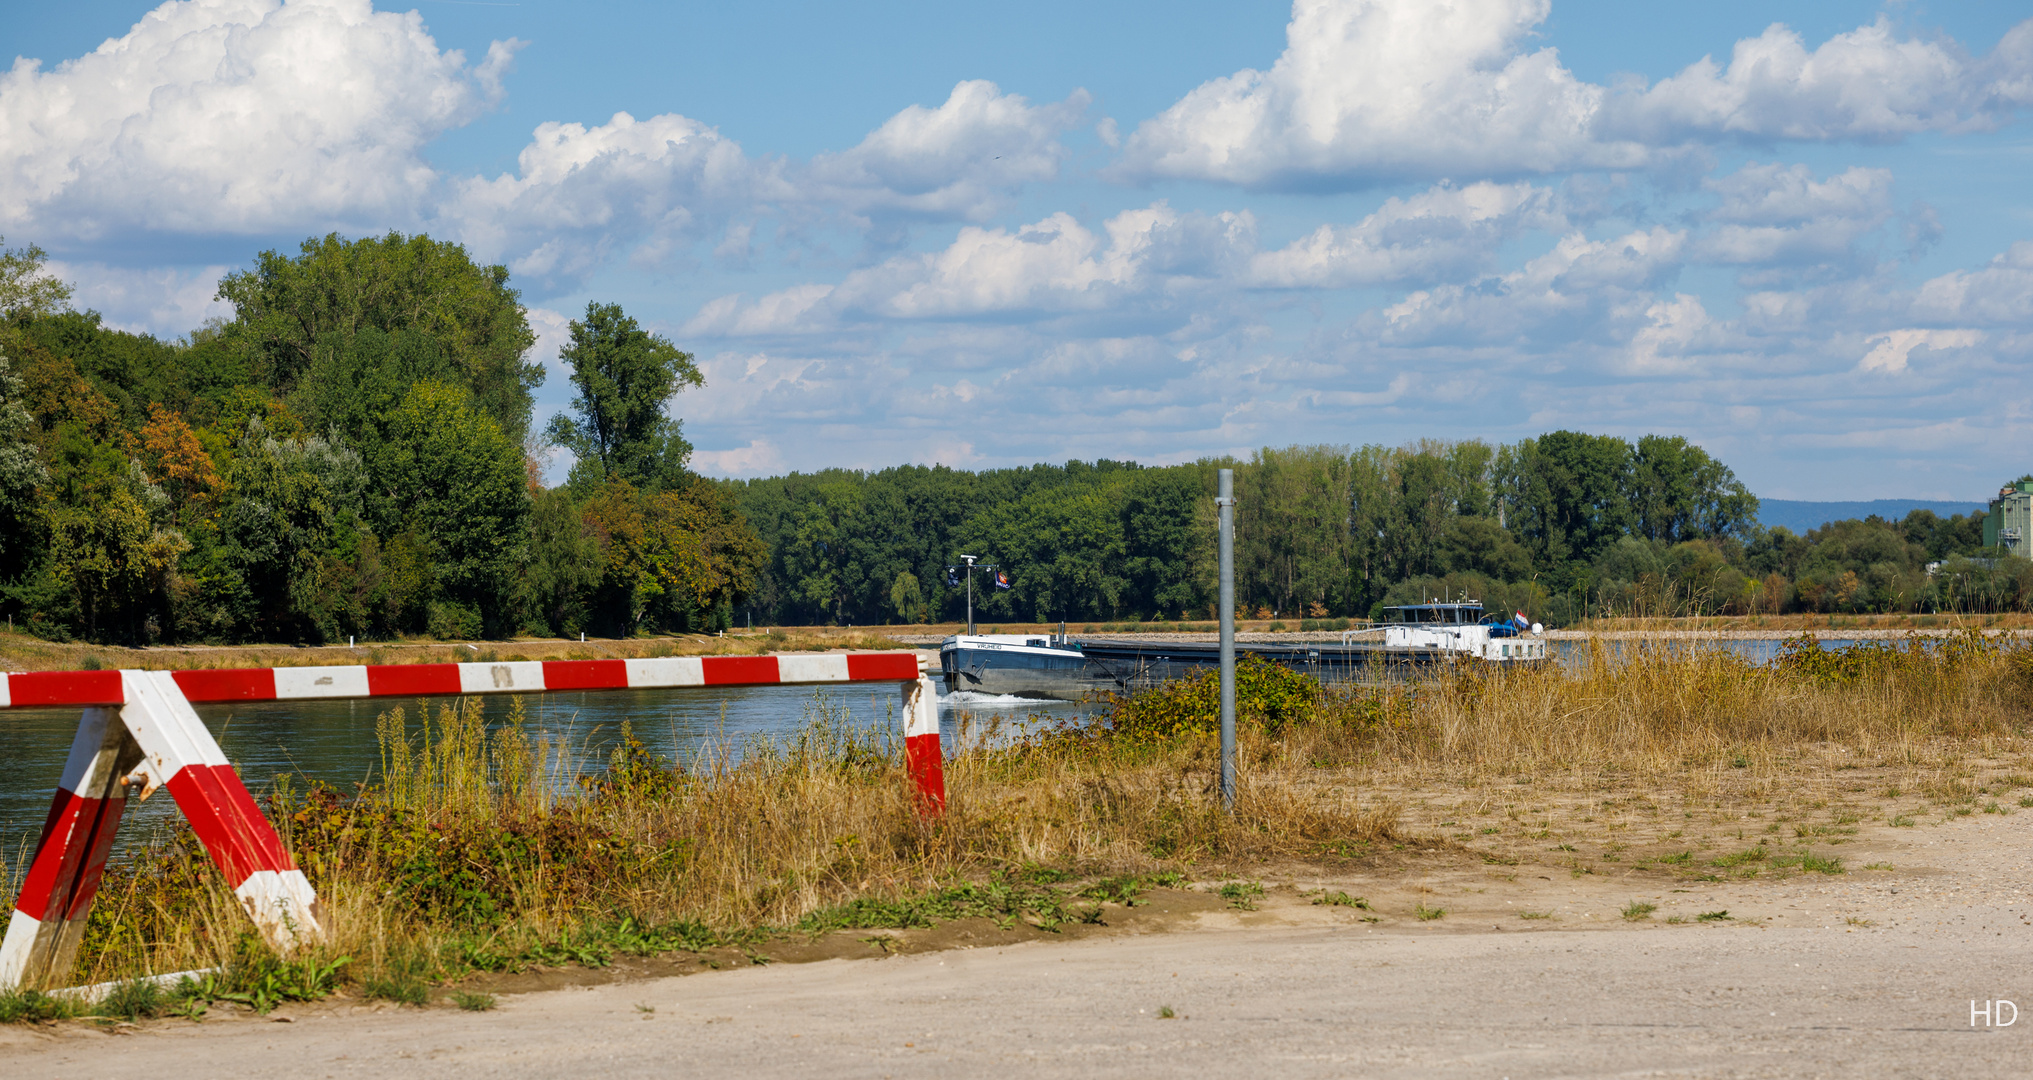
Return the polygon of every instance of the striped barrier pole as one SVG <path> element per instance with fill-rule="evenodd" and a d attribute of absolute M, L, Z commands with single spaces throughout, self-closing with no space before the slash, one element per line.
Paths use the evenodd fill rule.
<path fill-rule="evenodd" d="M 322 939 L 323 931 L 312 887 L 169 672 L 122 671 L 127 700 L 120 713 L 144 757 L 133 779 L 142 784 L 144 795 L 165 786 L 258 929 L 276 950 L 287 955 L 301 942 Z"/>
<path fill-rule="evenodd" d="M 944 812 L 946 795 L 943 773 L 943 760 L 934 683 L 928 675 L 921 675 L 916 681 L 903 685 L 903 695 L 906 730 L 905 746 L 907 770 L 912 782 L 919 811 L 926 816 L 936 816 Z"/>
<path fill-rule="evenodd" d="M 0 708 L 82 706 L 85 714 L 0 949 L 0 988 L 45 985 L 69 973 L 131 785 L 141 785 L 141 799 L 166 787 L 264 937 L 281 953 L 324 934 L 314 891 L 192 707 L 196 703 L 433 696 L 585 690 L 890 682 L 903 684 L 907 769 L 920 810 L 929 816 L 942 812 L 946 802 L 934 685 L 920 657 L 910 652 L 768 656 L 195 670 L 174 672 L 110 671 L 0 674 Z"/>
<path fill-rule="evenodd" d="M 70 971 L 127 798 L 126 774 L 140 761 L 141 753 L 112 707 L 86 708 L 21 892 L 0 945 L 0 989 L 21 986 L 47 986 Z"/>

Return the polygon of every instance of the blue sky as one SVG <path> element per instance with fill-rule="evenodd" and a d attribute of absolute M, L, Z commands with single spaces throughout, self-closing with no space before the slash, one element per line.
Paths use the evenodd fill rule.
<path fill-rule="evenodd" d="M 1556 428 L 1689 435 L 1770 498 L 1980 497 L 2028 469 L 2028 360 L 2033 360 L 2032 25 L 2022 4 L 1714 3 L 1678 7 L 1540 0 L 710 5 L 191 0 L 160 5 L 95 1 L 12 13 L 0 44 L 18 57 L 0 85 L 0 236 L 42 245 L 110 323 L 174 337 L 223 312 L 210 296 L 218 275 L 321 232 L 427 231 L 512 267 L 553 372 L 541 408 L 555 411 L 569 395 L 554 355 L 567 321 L 591 300 L 615 301 L 699 356 L 709 382 L 677 401 L 703 470 L 720 476 L 918 461 L 973 467 L 1106 456 L 1162 463 L 1269 445 L 1518 437 Z"/>

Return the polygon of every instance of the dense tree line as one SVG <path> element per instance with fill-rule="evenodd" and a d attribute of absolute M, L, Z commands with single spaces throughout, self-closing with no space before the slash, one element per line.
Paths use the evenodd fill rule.
<path fill-rule="evenodd" d="M 293 257 L 267 251 L 218 287 L 235 312 L 172 342 L 116 330 L 71 306 L 68 286 L 44 273 L 39 249 L 0 250 L 0 613 L 39 635 L 111 641 L 314 641 L 424 633 L 447 637 L 714 630 L 742 618 L 761 624 L 922 622 L 960 618 L 965 594 L 946 583 L 946 568 L 970 553 L 1009 572 L 1006 591 L 977 578 L 976 607 L 988 621 L 1206 620 L 1213 609 L 1216 469 L 1236 469 L 1239 598 L 1252 615 L 1293 619 L 1373 617 L 1384 604 L 1469 595 L 1559 625 L 1588 615 L 2014 609 L 2033 605 L 2033 566 L 1981 551 L 1981 518 L 1841 521 L 1802 536 L 1757 526 L 1757 502 L 1724 464 L 1680 437 L 1623 438 L 1559 431 L 1501 446 L 1475 440 L 1382 447 L 1298 446 L 1160 468 L 1107 460 L 977 471 L 915 466 L 715 482 L 696 475 L 672 400 L 703 380 L 693 358 L 610 304 L 591 303 L 562 351 L 575 393 L 570 412 L 532 431 L 532 394 L 543 378 L 524 311 L 503 267 L 478 265 L 456 245 L 392 233 L 382 238 L 312 238 Z M 538 459 L 552 445 L 574 455 L 568 482 L 546 490 Z"/>
<path fill-rule="evenodd" d="M 1558 625 L 1593 614 L 1674 615 L 1805 611 L 2000 610 L 2033 602 L 2033 576 L 2023 561 L 1980 559 L 1981 516 L 1945 520 L 1919 510 L 1901 522 L 1842 521 L 1802 536 L 1757 525 L 1757 503 L 1728 467 L 1680 437 L 1647 436 L 1635 441 L 1560 431 L 1506 445 L 1429 441 L 1402 448 L 1307 446 L 1261 450 L 1249 458 L 1153 468 L 1106 460 L 975 472 L 908 466 L 870 472 L 838 470 L 725 483 L 770 552 L 747 612 L 757 623 L 887 623 L 959 619 L 965 593 L 945 585 L 946 568 L 970 553 L 1011 572 L 1006 592 L 975 579 L 976 612 L 987 621 L 1206 620 L 1215 594 L 1213 492 L 1219 467 L 1236 469 L 1238 598 L 1251 615 L 1295 620 L 1374 617 L 1385 604 L 1466 595 Z"/>
<path fill-rule="evenodd" d="M 71 310 L 69 287 L 45 274 L 37 248 L 0 252 L 0 610 L 38 634 L 112 641 L 313 641 L 423 633 L 452 637 L 724 627 L 762 564 L 762 548 L 723 489 L 686 469 L 690 448 L 664 407 L 674 393 L 701 380 L 691 358 L 611 305 L 591 304 L 564 352 L 579 396 L 547 435 L 579 455 L 568 485 L 541 488 L 531 403 L 544 369 L 529 356 L 534 338 L 505 267 L 476 265 L 459 245 L 394 234 L 373 239 L 310 239 L 294 258 L 267 251 L 218 287 L 236 313 L 172 342 L 106 328 L 95 313 Z"/>

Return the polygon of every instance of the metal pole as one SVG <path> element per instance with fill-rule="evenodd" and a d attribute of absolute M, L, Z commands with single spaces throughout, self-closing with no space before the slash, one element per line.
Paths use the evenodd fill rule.
<path fill-rule="evenodd" d="M 1233 518 L 1233 470 L 1221 468 L 1218 472 L 1219 557 L 1220 693 L 1220 788 L 1224 809 L 1232 811 L 1235 797 L 1236 727 L 1234 622 Z"/>
<path fill-rule="evenodd" d="M 972 604 L 972 578 L 973 564 L 970 560 L 967 565 L 967 634 L 976 635 L 976 627 Z"/>

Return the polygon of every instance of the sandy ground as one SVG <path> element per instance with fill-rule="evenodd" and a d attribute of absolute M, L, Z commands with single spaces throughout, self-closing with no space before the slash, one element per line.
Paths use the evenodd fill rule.
<path fill-rule="evenodd" d="M 1108 909 L 1108 925 L 1054 935 L 957 924 L 869 941 L 865 958 L 748 966 L 669 977 L 604 973 L 599 983 L 520 993 L 499 982 L 499 1007 L 483 1014 L 337 1001 L 286 1007 L 267 1019 L 241 1011 L 115 1027 L 80 1023 L 0 1030 L 0 1071 L 8 1077 L 95 1077 L 135 1070 L 154 1077 L 685 1076 L 727 1072 L 767 1076 L 1132 1076 L 1200 1073 L 1404 1077 L 1693 1076 L 2022 1076 L 2033 1074 L 2033 1014 L 2009 1026 L 1971 1025 L 1970 1007 L 2004 999 L 2033 1011 L 2033 845 L 2016 813 L 1959 818 L 1918 828 L 1865 828 L 1845 855 L 1895 869 L 1704 882 L 1640 873 L 1575 875 L 1557 866 L 1448 864 L 1336 879 L 1304 868 L 1269 876 L 1259 911 L 1232 911 L 1207 892 L 1161 891 L 1136 910 Z M 1369 909 L 1312 903 L 1322 886 L 1365 896 Z M 1636 923 L 1619 914 L 1633 900 L 1658 906 Z M 1415 905 L 1447 914 L 1422 921 Z"/>

